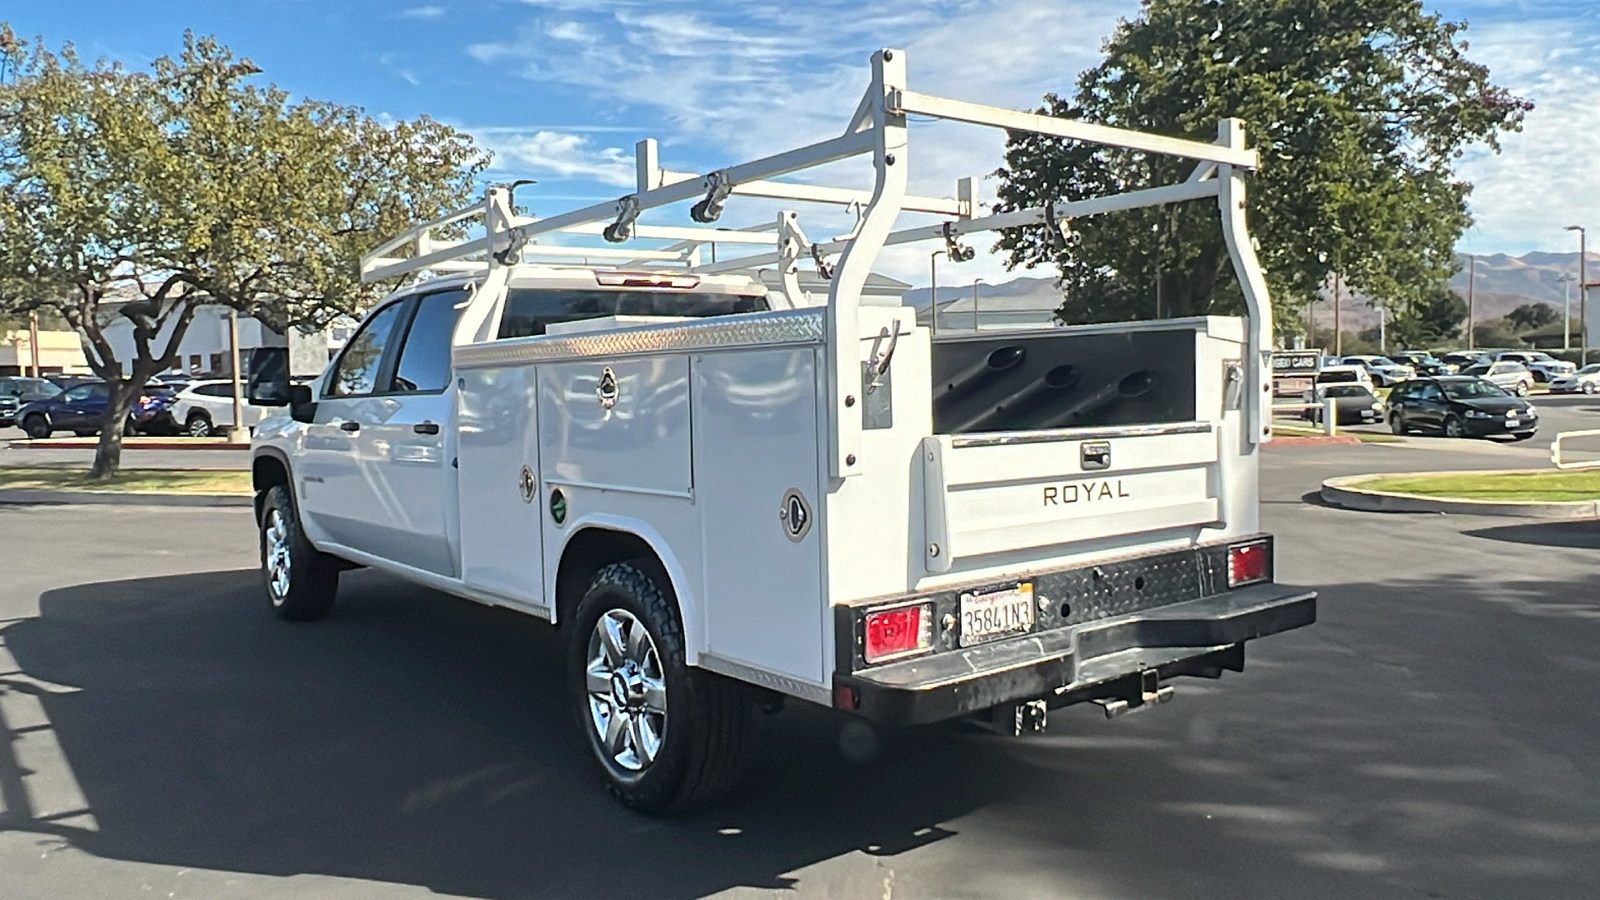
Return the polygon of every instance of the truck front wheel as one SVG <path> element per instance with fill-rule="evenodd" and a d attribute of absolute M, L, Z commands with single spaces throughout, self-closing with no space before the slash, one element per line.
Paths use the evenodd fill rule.
<path fill-rule="evenodd" d="M 628 806 L 651 815 L 678 812 L 708 803 L 731 788 L 741 771 L 750 719 L 750 700 L 741 685 L 708 672 L 687 667 L 682 625 L 666 590 L 645 568 L 630 562 L 609 564 L 598 572 L 574 614 L 569 652 L 570 685 L 579 724 L 610 791 Z"/>
<path fill-rule="evenodd" d="M 260 546 L 264 584 L 274 612 L 283 619 L 294 621 L 309 621 L 323 618 L 331 610 L 337 592 L 339 568 L 333 560 L 313 547 L 303 533 L 289 488 L 284 485 L 276 485 L 265 491 L 260 521 Z"/>

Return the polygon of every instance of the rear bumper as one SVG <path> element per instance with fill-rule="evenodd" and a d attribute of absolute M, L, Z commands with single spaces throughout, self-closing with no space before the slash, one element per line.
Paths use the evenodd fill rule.
<path fill-rule="evenodd" d="M 854 692 L 857 713 L 885 724 L 914 724 L 935 722 L 1013 702 L 1043 699 L 1052 707 L 1122 695 L 1136 686 L 1142 671 L 1155 670 L 1163 677 L 1188 674 L 1215 677 L 1224 669 L 1242 670 L 1244 641 L 1314 623 L 1316 616 L 1316 593 L 1265 583 L 1116 617 L 981 646 L 835 675 L 835 697 L 846 687 Z"/>

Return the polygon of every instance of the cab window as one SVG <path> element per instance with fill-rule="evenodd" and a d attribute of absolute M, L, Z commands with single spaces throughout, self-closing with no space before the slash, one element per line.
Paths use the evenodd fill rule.
<path fill-rule="evenodd" d="M 336 397 L 374 394 L 378 381 L 379 372 L 384 360 L 385 352 L 404 305 L 402 301 L 393 303 L 374 314 L 347 344 L 329 381 L 325 396 Z"/>
<path fill-rule="evenodd" d="M 470 298 L 470 292 L 462 289 L 432 293 L 420 298 L 410 321 L 389 390 L 393 392 L 439 392 L 446 388 L 450 376 L 452 336 L 461 307 Z"/>

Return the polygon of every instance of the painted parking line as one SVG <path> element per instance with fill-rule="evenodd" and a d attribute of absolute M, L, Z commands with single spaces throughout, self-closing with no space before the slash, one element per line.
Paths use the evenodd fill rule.
<path fill-rule="evenodd" d="M 0 826 L 23 830 L 31 824 L 98 832 L 98 825 L 57 738 L 43 702 L 43 696 L 77 693 L 79 688 L 47 682 L 24 673 L 6 645 L 5 631 L 0 630 Z"/>

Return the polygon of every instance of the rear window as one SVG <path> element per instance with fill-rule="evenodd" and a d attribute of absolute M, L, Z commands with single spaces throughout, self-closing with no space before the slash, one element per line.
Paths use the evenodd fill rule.
<path fill-rule="evenodd" d="M 1362 386 L 1349 384 L 1344 385 L 1333 385 L 1325 391 L 1325 396 L 1349 398 L 1376 398 Z"/>
<path fill-rule="evenodd" d="M 621 315 L 700 318 L 768 310 L 766 296 L 702 293 L 683 291 L 550 289 L 511 289 L 508 293 L 498 335 L 502 339 L 543 335 L 550 324 Z"/>
<path fill-rule="evenodd" d="M 1316 382 L 1321 383 L 1350 382 L 1355 382 L 1359 381 L 1358 375 L 1353 371 L 1343 370 L 1341 371 L 1325 371 L 1319 374 L 1316 378 Z"/>

